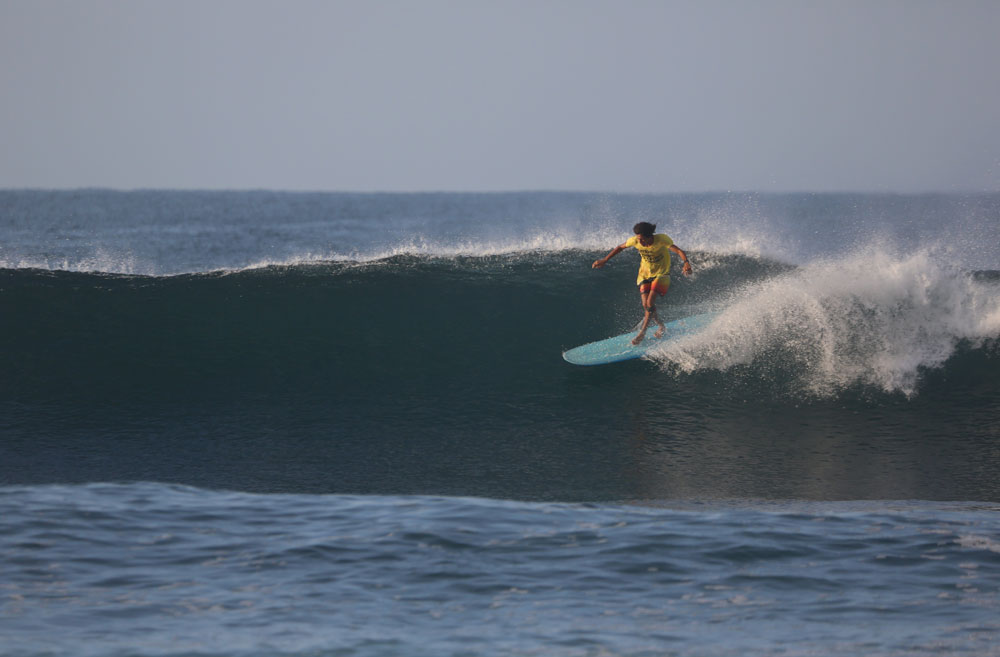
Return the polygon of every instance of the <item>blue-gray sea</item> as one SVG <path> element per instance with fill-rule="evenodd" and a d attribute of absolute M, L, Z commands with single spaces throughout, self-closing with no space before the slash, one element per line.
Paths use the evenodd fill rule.
<path fill-rule="evenodd" d="M 584 193 L 424 194 L 0 190 L 0 657 L 280 656 L 1000 655 L 1000 195 L 778 194 L 633 195 Z M 598 271 L 590 263 L 626 239 L 637 221 L 650 221 L 686 250 L 695 268 L 658 305 L 664 319 L 718 312 L 705 331 L 657 345 L 644 360 L 579 368 L 561 359 L 565 349 L 632 329 L 643 315 L 635 288 L 637 255 L 627 251 Z"/>

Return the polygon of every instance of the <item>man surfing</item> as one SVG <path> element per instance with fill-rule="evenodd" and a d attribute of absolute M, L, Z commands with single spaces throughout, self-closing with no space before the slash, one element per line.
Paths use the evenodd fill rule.
<path fill-rule="evenodd" d="M 613 249 L 607 256 L 594 262 L 592 268 L 597 269 L 602 268 L 610 259 L 626 249 L 634 247 L 641 254 L 641 259 L 637 282 L 645 314 L 638 333 L 632 341 L 633 346 L 641 343 L 651 320 L 659 326 L 653 338 L 661 338 L 666 330 L 663 321 L 658 317 L 654 303 L 654 295 L 664 296 L 670 288 L 671 251 L 683 259 L 682 273 L 689 276 L 692 272 L 692 267 L 684 251 L 675 245 L 669 236 L 655 233 L 656 226 L 647 222 L 641 222 L 632 227 L 635 235 Z"/>

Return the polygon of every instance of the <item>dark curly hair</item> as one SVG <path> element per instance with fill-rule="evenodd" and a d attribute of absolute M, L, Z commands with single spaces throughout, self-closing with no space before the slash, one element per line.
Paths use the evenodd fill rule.
<path fill-rule="evenodd" d="M 636 224 L 633 228 L 634 233 L 645 237 L 649 237 L 653 235 L 657 225 L 646 222 L 641 222 Z"/>

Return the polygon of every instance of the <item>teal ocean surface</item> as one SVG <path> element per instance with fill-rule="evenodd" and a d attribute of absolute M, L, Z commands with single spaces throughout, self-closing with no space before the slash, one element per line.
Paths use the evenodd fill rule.
<path fill-rule="evenodd" d="M 1000 649 L 1000 195 L 879 195 L 335 194 L 75 190 L 0 192 L 0 656 L 239 655 L 990 655 Z M 638 220 L 655 223 L 692 257 L 694 276 L 676 276 L 659 309 L 666 320 L 710 312 L 717 318 L 701 332 L 662 344 L 640 360 L 583 369 L 562 360 L 565 349 L 630 330 L 641 318 L 632 252 L 595 271 L 589 264 L 628 237 Z"/>

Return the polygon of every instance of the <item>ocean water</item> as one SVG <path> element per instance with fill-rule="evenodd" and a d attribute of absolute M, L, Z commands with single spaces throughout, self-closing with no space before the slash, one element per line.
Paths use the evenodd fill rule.
<path fill-rule="evenodd" d="M 994 655 L 1000 649 L 1000 195 L 893 195 L 340 194 L 78 190 L 0 192 L 0 656 L 15 655 Z M 632 252 L 595 271 L 589 264 L 626 238 L 636 221 L 653 221 L 692 257 L 694 276 L 678 276 L 659 307 L 666 320 L 714 310 L 719 318 L 700 334 L 664 343 L 645 359 L 596 368 L 573 367 L 560 358 L 566 348 L 632 329 L 641 317 Z"/>

